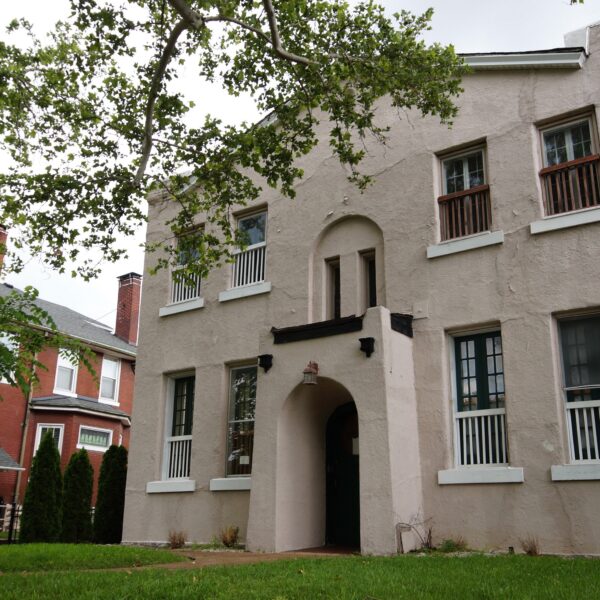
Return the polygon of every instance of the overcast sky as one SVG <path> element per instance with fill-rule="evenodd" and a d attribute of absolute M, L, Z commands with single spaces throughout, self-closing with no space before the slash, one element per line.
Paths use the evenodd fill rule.
<path fill-rule="evenodd" d="M 586 0 L 585 5 L 571 6 L 567 0 L 386 0 L 382 3 L 392 12 L 404 9 L 419 13 L 432 6 L 435 10 L 431 31 L 426 34 L 427 41 L 454 45 L 458 52 L 513 51 L 563 47 L 563 34 L 600 20 L 600 0 Z M 116 276 L 132 271 L 143 273 L 143 255 L 138 245 L 143 241 L 144 233 L 140 232 L 137 238 L 130 243 L 130 258 L 115 264 L 106 264 L 100 277 L 90 283 L 55 273 L 31 258 L 22 274 L 8 276 L 7 281 L 21 288 L 30 284 L 39 289 L 41 298 L 67 306 L 110 325 L 114 325 L 117 287 Z M 256 113 L 247 100 L 228 98 L 216 88 L 200 87 L 192 81 L 183 81 L 182 86 L 190 91 L 197 90 L 197 107 L 194 117 L 201 118 L 206 111 L 226 121 L 249 120 L 256 118 Z M 56 19 L 66 16 L 68 9 L 68 0 L 21 0 L 17 4 L 3 0 L 0 4 L 0 24 L 6 24 L 14 17 L 26 17 L 41 31 L 47 30 Z"/>

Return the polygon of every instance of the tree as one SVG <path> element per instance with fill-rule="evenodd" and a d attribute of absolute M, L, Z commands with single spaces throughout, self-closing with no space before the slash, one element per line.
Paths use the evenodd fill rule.
<path fill-rule="evenodd" d="M 61 541 L 71 543 L 91 542 L 92 538 L 91 504 L 93 485 L 93 469 L 86 450 L 82 449 L 73 454 L 66 469 L 64 477 L 62 526 Z"/>
<path fill-rule="evenodd" d="M 105 452 L 102 462 L 99 477 L 98 494 L 93 523 L 94 541 L 103 544 L 116 544 L 121 543 L 127 467 L 127 451 L 125 447 L 113 445 Z"/>
<path fill-rule="evenodd" d="M 48 313 L 36 304 L 38 294 L 36 290 L 29 286 L 23 291 L 14 290 L 5 296 L 0 296 L 0 378 L 18 388 L 27 397 L 32 386 L 39 380 L 38 373 L 39 369 L 47 370 L 46 366 L 38 360 L 38 354 L 42 349 L 50 347 L 58 348 L 63 355 L 73 362 L 81 362 L 95 376 L 95 372 L 91 363 L 92 352 L 79 341 L 65 336 L 58 331 L 54 322 Z"/>
<path fill-rule="evenodd" d="M 26 490 L 20 526 L 20 542 L 56 542 L 60 539 L 62 516 L 62 478 L 60 468 L 60 456 L 51 432 L 47 432 L 43 437 L 32 463 L 29 482 Z"/>

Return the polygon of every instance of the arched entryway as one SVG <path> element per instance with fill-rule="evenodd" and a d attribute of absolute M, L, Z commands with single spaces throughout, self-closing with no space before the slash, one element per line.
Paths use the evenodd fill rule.
<path fill-rule="evenodd" d="M 351 394 L 342 384 L 329 378 L 319 377 L 317 385 L 298 385 L 287 398 L 279 418 L 277 437 L 278 441 L 276 487 L 276 546 L 279 551 L 319 547 L 329 544 L 360 549 L 360 527 L 358 453 L 358 418 L 356 406 Z"/>
<path fill-rule="evenodd" d="M 360 499 L 359 486 L 358 415 L 354 402 L 349 402 L 337 408 L 329 418 L 326 429 L 326 544 L 346 548 L 360 548 Z"/>

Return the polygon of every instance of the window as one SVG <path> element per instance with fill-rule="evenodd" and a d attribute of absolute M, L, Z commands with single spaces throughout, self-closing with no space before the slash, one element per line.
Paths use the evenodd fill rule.
<path fill-rule="evenodd" d="M 256 284 L 264 282 L 265 278 L 266 240 L 267 212 L 263 211 L 239 218 L 237 224 L 238 237 L 245 246 L 245 250 L 239 251 L 235 253 L 233 268 L 232 284 L 233 288 Z"/>
<path fill-rule="evenodd" d="M 450 157 L 442 161 L 443 183 L 443 195 L 438 198 L 438 203 L 440 212 L 441 234 L 442 241 L 471 235 L 489 230 L 491 226 L 491 211 L 489 187 L 486 183 L 485 165 L 483 148 L 466 153 Z"/>
<path fill-rule="evenodd" d="M 54 392 L 69 395 L 75 395 L 77 376 L 77 366 L 70 362 L 70 360 L 62 355 L 62 351 L 59 351 Z"/>
<path fill-rule="evenodd" d="M 51 433 L 59 453 L 61 452 L 62 448 L 64 425 L 60 424 L 38 424 L 37 427 L 34 448 L 34 454 L 36 453 L 43 438 L 49 431 Z"/>
<path fill-rule="evenodd" d="M 540 172 L 544 196 L 545 212 L 547 216 L 588 208 L 600 205 L 599 166 L 600 158 L 595 152 L 592 121 L 589 117 L 585 119 L 542 130 L 542 146 L 544 167 Z"/>
<path fill-rule="evenodd" d="M 326 274 L 326 309 L 327 319 L 339 319 L 341 316 L 341 282 L 340 259 L 338 257 L 325 260 Z"/>
<path fill-rule="evenodd" d="M 567 421 L 569 433 L 570 452 L 571 460 L 577 462 L 596 461 L 600 460 L 600 316 L 565 320 L 560 323 L 560 335 L 561 339 Z"/>
<path fill-rule="evenodd" d="M 228 433 L 227 462 L 226 474 L 230 476 L 251 475 L 253 446 L 257 379 L 257 366 L 245 366 L 231 369 L 230 380 Z"/>
<path fill-rule="evenodd" d="M 177 247 L 177 258 L 178 266 L 173 269 L 171 275 L 171 296 L 170 301 L 172 304 L 196 299 L 201 297 L 201 276 L 198 274 L 191 274 L 185 278 L 177 274 L 184 265 L 195 262 L 198 258 L 199 254 L 198 246 L 204 230 L 200 228 L 177 237 L 176 243 Z"/>
<path fill-rule="evenodd" d="M 120 361 L 115 359 L 110 359 L 105 356 L 103 359 L 100 386 L 100 399 L 106 402 L 118 404 L 118 388 L 120 368 Z"/>
<path fill-rule="evenodd" d="M 502 465 L 508 463 L 505 414 L 504 373 L 501 334 L 496 332 L 457 337 L 453 340 L 456 372 L 455 407 L 457 464 L 461 466 L 482 465 Z"/>
<path fill-rule="evenodd" d="M 13 373 L 11 368 L 14 364 L 14 361 L 8 357 L 4 360 L 0 360 L 0 383 L 9 383 L 13 376 Z M 15 352 L 17 345 L 12 337 L 6 334 L 0 334 L 0 358 L 2 358 L 5 353 L 10 353 L 11 355 Z"/>
<path fill-rule="evenodd" d="M 168 433 L 165 444 L 164 468 L 163 479 L 175 479 L 188 478 L 190 473 L 192 434 L 195 386 L 195 376 L 188 376 L 171 380 L 170 391 L 170 396 L 168 404 Z"/>
<path fill-rule="evenodd" d="M 369 250 L 361 253 L 362 270 L 363 274 L 363 280 L 365 303 L 365 308 L 377 306 L 377 290 L 376 269 L 375 250 Z"/>
<path fill-rule="evenodd" d="M 77 447 L 93 451 L 99 451 L 104 452 L 109 448 L 112 442 L 112 430 L 108 430 L 85 426 L 81 426 L 79 432 L 79 437 Z"/>

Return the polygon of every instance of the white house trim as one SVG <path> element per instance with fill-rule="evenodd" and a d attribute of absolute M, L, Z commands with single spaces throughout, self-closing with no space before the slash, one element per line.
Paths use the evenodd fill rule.
<path fill-rule="evenodd" d="M 242 287 L 233 288 L 222 292 L 219 295 L 219 301 L 224 302 L 250 296 L 257 295 L 270 292 L 272 287 L 270 282 L 262 282 L 262 283 L 250 285 Z"/>
<path fill-rule="evenodd" d="M 113 430 L 95 427 L 83 424 L 79 427 L 77 447 L 79 449 L 85 449 L 89 451 L 93 451 L 103 453 L 105 453 L 112 444 L 113 436 Z M 81 443 L 81 437 L 82 429 L 86 429 L 103 433 L 108 433 L 108 445 L 104 447 L 105 446 L 92 445 L 94 444 Z"/>
<path fill-rule="evenodd" d="M 196 484 L 195 480 L 188 479 L 184 480 L 171 480 L 147 482 L 146 487 L 146 493 L 150 494 L 155 493 L 171 493 L 194 492 L 196 488 Z"/>
<path fill-rule="evenodd" d="M 551 465 L 551 477 L 552 481 L 572 481 L 595 480 L 600 480 L 600 463 L 592 463 L 588 464 Z"/>
<path fill-rule="evenodd" d="M 502 244 L 504 241 L 504 235 L 503 231 L 498 231 L 490 232 L 488 231 L 458 239 L 442 242 L 438 244 L 427 247 L 427 257 L 429 259 L 493 245 Z"/>
<path fill-rule="evenodd" d="M 37 426 L 35 439 L 34 444 L 34 456 L 37 451 L 41 442 L 41 428 L 52 428 L 60 430 L 59 438 L 57 448 L 60 455 L 62 451 L 63 440 L 64 434 L 64 424 L 58 423 L 38 423 Z"/>
<path fill-rule="evenodd" d="M 172 304 L 159 308 L 159 316 L 162 317 L 170 315 L 189 311 L 204 308 L 204 298 L 200 297 L 195 299 L 190 300 Z"/>
<path fill-rule="evenodd" d="M 596 207 L 588 209 L 548 217 L 531 223 L 530 227 L 531 235 L 583 225 L 591 223 L 600 222 L 600 207 Z"/>
<path fill-rule="evenodd" d="M 251 477 L 229 477 L 227 478 L 215 478 L 210 480 L 209 491 L 226 491 L 247 490 L 251 490 Z"/>
<path fill-rule="evenodd" d="M 524 53 L 467 55 L 463 57 L 467 65 L 476 70 L 506 69 L 545 68 L 557 68 L 580 69 L 582 68 L 586 58 L 586 52 L 582 51 L 564 52 Z"/>
<path fill-rule="evenodd" d="M 438 485 L 466 484 L 481 484 L 504 483 L 520 483 L 524 482 L 524 469 L 516 467 L 467 467 L 438 471 Z"/>

